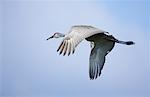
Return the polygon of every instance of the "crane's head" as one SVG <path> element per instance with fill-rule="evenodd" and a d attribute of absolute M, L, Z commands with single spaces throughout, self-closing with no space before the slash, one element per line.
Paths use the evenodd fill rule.
<path fill-rule="evenodd" d="M 55 33 L 50 37 L 46 39 L 48 40 L 54 38 L 58 38 L 66 36 L 65 35 L 61 33 L 57 32 Z"/>

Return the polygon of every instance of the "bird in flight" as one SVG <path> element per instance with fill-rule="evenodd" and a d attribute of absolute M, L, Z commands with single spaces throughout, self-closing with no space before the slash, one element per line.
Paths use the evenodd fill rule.
<path fill-rule="evenodd" d="M 72 55 L 75 51 L 75 49 L 81 41 L 85 40 L 84 39 L 90 42 L 91 46 L 91 51 L 89 61 L 89 76 L 91 80 L 96 79 L 97 79 L 97 77 L 101 75 L 101 72 L 103 68 L 105 61 L 105 57 L 113 48 L 116 42 L 117 43 L 128 45 L 132 45 L 135 43 L 132 41 L 122 41 L 117 39 L 113 36 L 109 34 L 109 33 L 105 31 L 92 26 L 84 25 L 75 25 L 74 27 L 73 25 L 67 34 L 63 34 L 58 32 L 54 33 L 51 37 L 47 38 L 47 40 L 54 38 L 57 38 L 64 37 L 64 38 L 57 50 L 58 53 L 61 54 L 66 55 L 67 53 L 68 57 L 72 52 Z"/>

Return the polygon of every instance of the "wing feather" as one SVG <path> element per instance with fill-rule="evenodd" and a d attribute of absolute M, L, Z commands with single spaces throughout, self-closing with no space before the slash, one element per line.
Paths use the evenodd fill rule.
<path fill-rule="evenodd" d="M 62 54 L 65 44 L 65 42 L 64 40 L 60 48 L 60 53 L 58 54 Z M 58 49 L 58 51 L 59 51 L 59 50 Z"/>
<path fill-rule="evenodd" d="M 97 39 L 98 40 L 94 42 L 94 48 L 92 48 L 89 61 L 90 61 L 89 64 L 90 62 L 89 67 L 89 76 L 91 80 L 92 78 L 92 80 L 97 78 L 97 77 L 101 75 L 101 72 L 103 68 L 105 61 L 105 57 L 108 53 L 109 52 L 111 51 L 114 46 L 115 42 L 107 40 L 108 39 L 98 37 L 97 38 L 93 38 L 93 39 Z"/>
<path fill-rule="evenodd" d="M 61 55 L 63 51 L 64 53 L 63 52 L 64 56 L 67 52 L 66 48 L 67 49 L 68 49 L 68 45 L 69 45 L 69 49 L 68 54 L 69 56 L 71 52 L 73 54 L 75 52 L 75 48 L 77 47 L 80 42 L 86 38 L 98 33 L 105 33 L 106 31 L 101 30 L 91 26 L 86 26 L 81 25 L 77 26 L 73 26 L 69 32 L 65 37 L 63 40 L 63 43 L 61 43 L 57 51 L 60 52 Z M 70 44 L 68 43 L 70 40 Z"/>
<path fill-rule="evenodd" d="M 64 42 L 61 42 L 61 43 L 58 49 L 57 48 L 57 52 L 62 49 L 62 46 Z"/>
<path fill-rule="evenodd" d="M 93 51 L 95 52 L 91 52 L 90 57 L 90 68 L 89 69 L 90 73 L 89 71 L 90 77 L 90 79 L 95 79 L 99 76 L 100 76 L 102 68 L 104 64 L 105 60 L 105 54 L 102 54 L 101 51 L 100 51 L 95 48 L 93 48 L 94 50 Z"/>
<path fill-rule="evenodd" d="M 68 44 L 68 57 L 70 55 L 71 49 L 71 41 L 69 39 Z"/>
<path fill-rule="evenodd" d="M 72 55 L 75 51 L 75 47 L 76 41 L 75 42 L 72 38 L 72 45 L 71 43 L 72 47 Z"/>
<path fill-rule="evenodd" d="M 63 56 L 66 54 L 68 46 L 68 41 L 66 39 L 66 44 L 64 48 L 64 51 Z"/>
<path fill-rule="evenodd" d="M 65 37 L 61 43 L 57 50 L 60 54 L 66 55 L 68 52 L 68 57 L 72 52 L 72 55 L 75 51 L 76 46 L 77 47 L 79 43 L 85 39 L 88 41 L 94 42 L 93 47 L 91 51 L 90 57 L 89 60 L 89 75 L 90 79 L 95 79 L 102 74 L 101 73 L 101 72 L 103 68 L 105 61 L 105 57 L 112 49 L 114 47 L 115 41 L 110 40 L 110 39 L 114 38 L 109 35 L 104 34 L 108 32 L 95 28 L 91 26 L 73 26 L 69 32 Z"/>

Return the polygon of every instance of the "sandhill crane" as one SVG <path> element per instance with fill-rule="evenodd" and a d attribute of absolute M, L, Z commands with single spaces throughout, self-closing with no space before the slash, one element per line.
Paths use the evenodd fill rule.
<path fill-rule="evenodd" d="M 135 43 L 132 41 L 121 41 L 117 39 L 113 36 L 111 35 L 107 32 L 103 30 L 101 30 L 95 27 L 86 25 L 74 25 L 76 26 L 72 26 L 68 34 L 65 34 L 67 35 L 57 32 L 53 34 L 55 35 L 53 35 L 46 40 L 48 40 L 52 38 L 57 38 L 64 37 L 64 38 L 57 50 L 59 53 L 64 55 L 68 54 L 69 57 L 70 53 L 72 53 L 72 55 L 75 51 L 75 49 L 80 42 L 85 39 L 91 43 L 91 47 L 92 47 L 89 60 L 89 76 L 92 80 L 97 78 L 101 73 L 101 69 L 102 71 L 105 61 L 105 57 L 113 48 L 116 42 L 117 43 L 128 45 L 132 45 Z"/>

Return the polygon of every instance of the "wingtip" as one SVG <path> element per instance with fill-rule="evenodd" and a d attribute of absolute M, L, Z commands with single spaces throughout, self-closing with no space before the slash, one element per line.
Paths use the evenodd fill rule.
<path fill-rule="evenodd" d="M 62 55 L 65 56 L 65 53 Z"/>
<path fill-rule="evenodd" d="M 75 49 L 73 49 L 72 54 L 76 53 L 75 52 Z"/>
<path fill-rule="evenodd" d="M 60 56 L 62 53 L 62 51 L 60 51 L 59 54 Z"/>
<path fill-rule="evenodd" d="M 94 77 L 92 78 L 89 79 L 91 80 L 96 80 L 98 78 Z"/>
<path fill-rule="evenodd" d="M 59 50 L 60 49 L 57 49 L 57 53 Z"/>
<path fill-rule="evenodd" d="M 70 55 L 68 52 L 68 57 Z"/>

